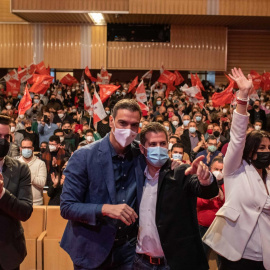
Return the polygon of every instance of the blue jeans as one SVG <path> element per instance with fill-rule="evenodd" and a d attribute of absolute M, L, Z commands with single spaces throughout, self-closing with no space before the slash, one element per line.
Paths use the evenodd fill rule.
<path fill-rule="evenodd" d="M 170 270 L 170 269 L 169 265 L 165 264 L 166 265 L 154 265 L 144 259 L 140 255 L 136 254 L 134 260 L 133 270 Z"/>
<path fill-rule="evenodd" d="M 115 247 L 113 247 L 109 255 L 106 259 L 99 267 L 95 268 L 85 268 L 75 265 L 74 266 L 74 270 L 132 270 L 133 268 L 133 264 L 137 239 L 136 237 L 135 237 L 128 241 L 122 245 Z"/>

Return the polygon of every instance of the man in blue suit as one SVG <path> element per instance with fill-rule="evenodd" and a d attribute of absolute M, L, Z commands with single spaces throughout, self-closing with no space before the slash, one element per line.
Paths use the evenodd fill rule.
<path fill-rule="evenodd" d="M 146 166 L 144 158 L 140 153 L 138 145 L 133 141 L 137 134 L 141 116 L 141 111 L 137 101 L 124 99 L 115 104 L 113 114 L 110 118 L 111 133 L 101 140 L 84 147 L 75 152 L 69 161 L 65 173 L 65 182 L 60 204 L 61 214 L 64 218 L 69 220 L 61 242 L 61 247 L 68 252 L 74 264 L 74 269 L 121 269 L 126 270 L 131 269 L 135 253 L 136 239 L 138 228 L 137 214 L 139 209 L 139 204 L 141 200 L 144 178 L 143 172 Z"/>

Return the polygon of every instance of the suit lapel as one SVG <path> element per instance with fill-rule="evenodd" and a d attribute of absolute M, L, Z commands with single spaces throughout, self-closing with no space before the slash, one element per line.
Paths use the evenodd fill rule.
<path fill-rule="evenodd" d="M 170 171 L 171 164 L 171 160 L 169 158 L 168 160 L 163 166 L 160 171 L 159 175 L 158 186 L 157 199 L 158 199 L 161 188 L 166 174 Z"/>
<path fill-rule="evenodd" d="M 108 191 L 112 204 L 116 204 L 116 191 L 114 177 L 113 165 L 112 163 L 111 152 L 109 144 L 109 135 L 107 135 L 102 141 L 100 144 L 98 155 L 98 159 L 100 164 L 100 170 L 103 177 L 103 179 L 106 184 Z"/>
<path fill-rule="evenodd" d="M 144 172 L 146 165 L 144 160 L 142 159 L 144 158 L 141 154 L 137 159 L 135 157 L 134 160 L 136 159 L 135 169 L 136 184 L 137 188 L 137 207 L 139 207 L 141 201 L 143 188 L 145 176 L 144 177 Z"/>
<path fill-rule="evenodd" d="M 7 158 L 6 156 L 5 161 L 3 167 L 2 173 L 4 180 L 4 187 L 7 188 L 10 180 L 12 177 L 12 166 L 11 161 L 8 156 Z"/>

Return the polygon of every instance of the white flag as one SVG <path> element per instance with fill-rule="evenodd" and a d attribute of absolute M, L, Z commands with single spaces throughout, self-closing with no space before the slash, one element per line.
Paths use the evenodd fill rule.
<path fill-rule="evenodd" d="M 87 85 L 85 79 L 84 81 L 84 110 L 88 112 L 90 115 L 91 116 L 93 115 L 92 104 L 92 99 Z"/>

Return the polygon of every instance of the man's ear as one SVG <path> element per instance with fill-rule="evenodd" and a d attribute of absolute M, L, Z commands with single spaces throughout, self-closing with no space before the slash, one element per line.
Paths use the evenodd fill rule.
<path fill-rule="evenodd" d="M 142 154 L 144 155 L 145 151 L 145 149 L 142 144 L 139 144 L 139 147 Z"/>

